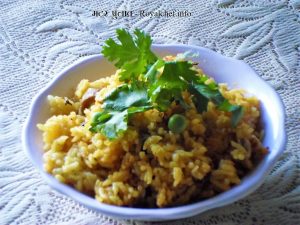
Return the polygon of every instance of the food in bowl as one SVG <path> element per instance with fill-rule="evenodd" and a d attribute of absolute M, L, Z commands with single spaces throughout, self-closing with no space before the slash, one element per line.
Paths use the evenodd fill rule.
<path fill-rule="evenodd" d="M 230 89 L 224 84 L 218 84 L 206 75 L 191 61 L 186 60 L 182 55 L 160 58 L 151 51 L 151 37 L 136 29 L 134 38 L 124 29 L 117 30 L 119 43 L 111 39 L 107 40 L 102 52 L 108 60 L 114 62 L 118 70 L 111 76 L 94 81 L 82 80 L 78 85 L 73 96 L 47 96 L 52 116 L 43 124 L 38 124 L 38 128 L 43 132 L 44 152 L 44 169 L 58 180 L 94 197 L 101 202 L 114 205 L 152 208 L 177 206 L 209 198 L 228 190 L 241 182 L 243 178 L 252 171 L 268 151 L 262 144 L 263 132 L 260 122 L 260 107 L 259 100 L 246 94 L 244 90 Z"/>

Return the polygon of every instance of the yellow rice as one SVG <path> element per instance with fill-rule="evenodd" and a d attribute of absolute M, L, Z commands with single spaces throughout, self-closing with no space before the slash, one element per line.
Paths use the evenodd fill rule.
<path fill-rule="evenodd" d="M 229 90 L 224 84 L 220 84 L 220 92 L 233 104 L 242 105 L 245 109 L 244 116 L 236 128 L 232 128 L 230 123 L 231 113 L 219 111 L 213 103 L 209 102 L 207 113 L 199 114 L 191 100 L 190 94 L 184 91 L 183 96 L 186 103 L 192 108 L 184 112 L 174 101 L 171 108 L 165 112 L 160 112 L 154 109 L 135 115 L 130 121 L 129 129 L 118 139 L 111 141 L 99 133 L 93 133 L 89 131 L 91 120 L 94 113 L 101 110 L 103 100 L 107 93 L 121 84 L 116 74 L 93 82 L 82 80 L 71 98 L 52 96 L 48 97 L 50 108 L 53 115 L 43 124 L 38 124 L 38 128 L 43 132 L 44 152 L 44 169 L 60 181 L 74 187 L 80 191 L 95 197 L 99 201 L 104 203 L 122 206 L 157 207 L 167 207 L 185 204 L 211 197 L 227 190 L 240 183 L 242 178 L 249 173 L 268 151 L 261 145 L 262 131 L 259 124 L 260 114 L 259 101 L 254 97 L 246 97 L 243 90 Z M 188 119 L 188 128 L 181 134 L 175 134 L 167 129 L 166 122 L 173 113 L 181 113 Z M 96 101 L 82 112 L 80 108 L 82 96 L 90 88 L 100 89 L 96 95 Z"/>

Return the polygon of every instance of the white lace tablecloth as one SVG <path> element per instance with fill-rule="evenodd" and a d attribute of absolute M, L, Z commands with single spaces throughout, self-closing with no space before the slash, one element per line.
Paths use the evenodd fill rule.
<path fill-rule="evenodd" d="M 254 193 L 248 197 L 231 205 L 204 213 L 198 216 L 164 224 L 237 224 L 253 224 L 257 225 L 276 224 L 293 225 L 300 224 L 300 159 L 299 150 L 300 118 L 299 114 L 300 96 L 300 0 L 294 0 L 246 1 L 232 0 L 178 0 L 160 1 L 156 0 L 146 1 L 120 0 L 93 1 L 59 0 L 61 1 L 40 0 L 17 1 L 12 0 L 0 0 L 0 177 L 0 224 L 105 224 L 110 225 L 145 224 L 141 222 L 118 220 L 87 209 L 70 199 L 52 190 L 44 182 L 23 151 L 21 144 L 21 129 L 28 112 L 29 105 L 34 95 L 48 83 L 65 67 L 79 58 L 99 53 L 104 40 L 114 35 L 116 27 L 124 27 L 129 29 L 140 28 L 151 34 L 156 43 L 178 43 L 191 44 L 210 48 L 225 55 L 245 60 L 270 84 L 275 88 L 282 98 L 286 107 L 287 120 L 288 144 L 284 153 L 261 187 Z M 191 17 L 155 17 L 155 18 L 135 16 L 131 18 L 92 17 L 93 10 L 131 10 L 135 11 L 144 10 L 148 11 L 159 10 L 186 10 L 191 13 Z"/>

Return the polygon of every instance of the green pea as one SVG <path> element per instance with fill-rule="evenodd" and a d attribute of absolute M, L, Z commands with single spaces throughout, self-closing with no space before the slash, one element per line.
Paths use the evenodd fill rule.
<path fill-rule="evenodd" d="M 168 128 L 174 133 L 180 133 L 184 131 L 186 129 L 187 125 L 187 120 L 183 115 L 177 114 L 173 114 L 169 119 L 168 124 Z"/>

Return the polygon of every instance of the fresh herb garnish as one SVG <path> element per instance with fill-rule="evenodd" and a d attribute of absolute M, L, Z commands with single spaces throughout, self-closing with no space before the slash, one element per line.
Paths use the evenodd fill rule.
<path fill-rule="evenodd" d="M 138 83 L 128 85 L 126 84 L 120 86 L 114 90 L 106 97 L 103 105 L 104 111 L 96 113 L 93 117 L 90 130 L 93 132 L 99 132 L 103 134 L 110 139 L 114 139 L 115 138 L 122 133 L 127 130 L 129 117 L 134 114 L 139 112 L 143 112 L 150 109 L 151 107 L 148 96 L 147 89 L 141 85 L 138 85 Z"/>
<path fill-rule="evenodd" d="M 146 111 L 153 108 L 157 109 L 161 111 L 166 111 L 174 101 L 178 102 L 183 108 L 188 109 L 189 107 L 182 98 L 182 92 L 186 90 L 190 92 L 194 103 L 198 111 L 201 113 L 207 110 L 207 106 L 209 101 L 213 102 L 220 111 L 232 112 L 231 123 L 234 128 L 242 117 L 244 111 L 242 106 L 232 105 L 221 93 L 217 84 L 213 82 L 207 82 L 208 77 L 204 75 L 198 76 L 193 67 L 193 63 L 181 59 L 173 61 L 165 61 L 154 54 L 151 50 L 151 45 L 152 41 L 150 36 L 139 30 L 135 30 L 133 37 L 125 29 L 117 29 L 117 35 L 118 43 L 111 38 L 106 41 L 102 51 L 103 54 L 109 61 L 114 62 L 115 66 L 120 69 L 119 79 L 125 83 L 115 89 L 104 99 L 103 106 L 103 112 L 96 113 L 93 117 L 90 130 L 93 132 L 100 132 L 110 139 L 114 139 L 128 129 L 128 125 L 129 119 L 133 114 Z"/>
<path fill-rule="evenodd" d="M 145 111 L 149 109 L 148 107 L 131 107 L 122 111 L 105 111 L 98 113 L 96 113 L 93 117 L 93 121 L 91 125 L 90 131 L 95 132 L 99 132 L 103 134 L 108 138 L 110 139 L 114 139 L 127 130 L 128 126 L 128 121 L 130 116 L 136 113 Z"/>
<path fill-rule="evenodd" d="M 134 31 L 134 37 L 131 36 L 126 30 L 122 29 L 117 29 L 117 37 L 120 43 L 117 43 L 111 38 L 105 41 L 105 45 L 102 51 L 103 55 L 110 61 L 114 62 L 116 67 L 122 69 L 122 71 L 120 74 L 120 81 L 129 81 L 133 79 L 138 79 L 138 77 L 146 71 L 147 66 L 153 64 L 157 59 L 156 55 L 152 52 L 150 48 L 152 43 L 151 37 L 138 29 Z"/>
<path fill-rule="evenodd" d="M 182 91 L 186 90 L 188 86 L 188 82 L 195 81 L 200 78 L 196 75 L 196 71 L 192 70 L 192 64 L 187 61 L 174 61 L 170 62 L 165 62 L 163 71 L 161 75 L 149 86 L 149 94 L 151 97 L 151 101 L 158 110 L 165 111 L 169 107 L 174 100 L 179 102 L 185 109 L 187 106 L 182 98 Z"/>
<path fill-rule="evenodd" d="M 121 110 L 127 109 L 131 107 L 149 107 L 151 106 L 149 100 L 148 93 L 146 87 L 141 84 L 135 83 L 133 84 L 125 84 L 120 86 L 115 89 L 107 96 L 106 97 L 103 105 L 105 110 L 123 111 Z"/>
<path fill-rule="evenodd" d="M 205 85 L 204 83 L 200 83 L 196 84 L 191 83 L 189 87 L 190 92 L 195 95 L 194 96 L 193 100 L 199 112 L 203 112 L 206 111 L 207 107 L 209 101 L 211 101 L 217 106 L 219 110 L 227 112 L 232 112 L 231 123 L 231 124 L 235 128 L 242 117 L 243 113 L 243 107 L 241 106 L 231 104 L 228 100 L 224 98 L 220 91 L 219 92 L 218 86 L 213 86 Z"/>

